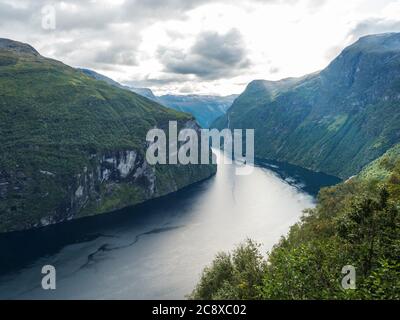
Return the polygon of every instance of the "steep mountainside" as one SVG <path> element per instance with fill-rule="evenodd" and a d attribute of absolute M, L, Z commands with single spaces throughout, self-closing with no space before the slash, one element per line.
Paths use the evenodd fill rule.
<path fill-rule="evenodd" d="M 160 102 L 157 97 L 153 94 L 152 90 L 147 88 L 137 88 L 123 85 L 112 79 L 108 77 L 89 69 L 80 68 L 79 70 L 90 77 L 94 78 L 94 79 L 103 81 L 111 85 L 119 88 L 128 90 L 136 93 L 140 95 L 156 102 L 160 103 Z"/>
<path fill-rule="evenodd" d="M 167 194 L 193 183 L 204 179 L 215 173 L 215 166 L 148 165 L 144 156 L 147 145 L 145 139 L 148 130 L 155 127 L 168 129 L 168 121 L 177 120 L 180 128 L 184 127 L 199 128 L 191 116 L 168 109 L 136 94 L 93 79 L 83 73 L 60 62 L 42 57 L 38 52 L 28 45 L 0 38 L 0 232 L 27 229 L 80 217 L 107 212 Z"/>
<path fill-rule="evenodd" d="M 400 33 L 391 33 L 364 37 L 346 49 L 323 71 L 298 79 L 288 79 L 277 82 L 257 81 L 250 83 L 244 93 L 237 99 L 226 115 L 216 121 L 213 126 L 220 128 L 226 127 L 235 128 L 255 128 L 256 156 L 265 158 L 284 161 L 311 169 L 346 178 L 359 172 L 364 166 L 380 156 L 391 147 L 400 141 Z"/>
<path fill-rule="evenodd" d="M 164 105 L 173 109 L 191 114 L 195 117 L 198 122 L 203 128 L 207 128 L 218 118 L 225 114 L 231 106 L 237 95 L 232 95 L 223 97 L 204 95 L 165 95 L 159 97 L 159 101 Z"/>
<path fill-rule="evenodd" d="M 130 90 L 140 95 L 156 102 L 160 104 L 162 104 L 162 103 L 157 96 L 155 96 L 152 90 L 148 88 L 141 88 L 133 87 L 129 87 L 129 91 Z"/>
<path fill-rule="evenodd" d="M 123 85 L 107 77 L 92 70 L 86 69 L 78 69 L 87 75 L 97 80 L 100 80 L 119 88 L 129 90 L 165 106 L 172 109 L 190 114 L 195 117 L 197 121 L 203 128 L 207 128 L 218 118 L 225 114 L 231 106 L 237 95 L 232 95 L 223 97 L 206 95 L 171 95 L 157 96 L 148 88 L 136 88 Z"/>
<path fill-rule="evenodd" d="M 392 148 L 388 150 L 385 154 L 365 167 L 360 173 L 356 178 L 362 180 L 379 181 L 384 181 L 388 179 L 392 175 L 395 168 L 400 162 L 400 144 L 397 144 Z"/>

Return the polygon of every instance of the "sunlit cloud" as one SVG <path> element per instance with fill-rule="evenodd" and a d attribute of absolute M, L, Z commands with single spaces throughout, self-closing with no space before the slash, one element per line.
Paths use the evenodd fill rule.
<path fill-rule="evenodd" d="M 14 1 L 0 0 L 0 15 L 1 37 L 27 42 L 35 47 L 42 54 L 62 61 L 73 66 L 91 68 L 121 82 L 142 87 L 151 87 L 156 93 L 183 92 L 222 94 L 240 93 L 248 82 L 254 79 L 266 79 L 275 80 L 286 77 L 299 76 L 322 69 L 347 45 L 366 34 L 400 31 L 400 0 L 351 0 L 347 1 L 327 0 L 244 0 L 235 2 L 224 0 L 147 0 L 89 1 L 67 0 L 63 1 L 29 0 Z M 44 30 L 41 25 L 42 14 L 40 9 L 49 4 L 55 5 L 57 27 L 53 30 Z"/>

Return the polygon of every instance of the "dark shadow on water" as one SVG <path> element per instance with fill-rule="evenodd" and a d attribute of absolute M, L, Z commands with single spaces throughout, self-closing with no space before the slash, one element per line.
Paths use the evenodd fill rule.
<path fill-rule="evenodd" d="M 341 182 L 342 180 L 334 176 L 328 175 L 323 173 L 315 172 L 293 165 L 276 161 L 259 159 L 256 159 L 255 164 L 260 167 L 266 168 L 276 173 L 281 179 L 316 198 L 320 189 L 326 187 L 330 186 L 335 185 Z"/>
<path fill-rule="evenodd" d="M 190 207 L 192 198 L 200 195 L 205 192 L 215 177 L 210 178 L 192 185 L 172 194 L 145 202 L 141 204 L 105 214 L 67 221 L 61 223 L 27 231 L 22 231 L 0 234 L 0 276 L 11 272 L 15 272 L 27 266 L 38 258 L 52 255 L 58 252 L 65 246 L 77 243 L 89 242 L 99 238 L 118 238 L 118 236 L 109 233 L 108 231 L 131 226 L 138 226 L 145 225 L 150 218 L 156 218 L 163 215 L 167 211 L 173 211 L 175 210 L 181 214 L 187 212 Z M 166 231 L 172 227 L 164 227 L 159 229 L 149 230 L 139 236 Z"/>
<path fill-rule="evenodd" d="M 85 264 L 80 267 L 80 269 L 82 269 L 96 262 L 96 256 L 101 253 L 106 252 L 118 250 L 130 247 L 134 245 L 144 236 L 161 233 L 166 232 L 184 227 L 185 226 L 172 226 L 170 227 L 166 227 L 153 229 L 149 231 L 141 233 L 135 236 L 134 240 L 131 242 L 126 244 L 120 245 L 115 245 L 113 246 L 107 243 L 101 245 L 98 249 L 87 256 L 87 260 Z"/>

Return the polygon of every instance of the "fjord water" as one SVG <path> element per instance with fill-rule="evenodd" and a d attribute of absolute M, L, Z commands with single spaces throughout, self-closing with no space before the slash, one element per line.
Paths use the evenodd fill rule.
<path fill-rule="evenodd" d="M 132 208 L 106 215 L 73 221 L 33 231 L 14 233 L 0 236 L 1 275 L 0 280 L 0 299 L 182 299 L 193 290 L 203 268 L 211 262 L 217 252 L 233 249 L 235 245 L 247 238 L 253 239 L 263 244 L 263 252 L 269 251 L 300 217 L 304 208 L 314 207 L 314 196 L 320 187 L 338 182 L 335 178 L 287 165 L 266 162 L 259 166 L 255 167 L 253 173 L 247 176 L 235 176 L 235 165 L 219 164 L 216 176 L 172 195 Z M 52 265 L 56 267 L 57 290 L 42 290 L 41 285 L 41 268 L 45 265 Z M 217 152 L 218 158 L 223 156 Z"/>

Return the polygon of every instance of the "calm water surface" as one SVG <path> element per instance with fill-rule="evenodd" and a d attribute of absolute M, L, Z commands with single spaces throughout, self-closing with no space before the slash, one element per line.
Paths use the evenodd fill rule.
<path fill-rule="evenodd" d="M 115 213 L 70 222 L 34 231 L 14 233 L 0 236 L 0 299 L 181 299 L 191 292 L 198 279 L 203 268 L 210 263 L 217 252 L 230 249 L 248 237 L 262 243 L 264 252 L 269 251 L 300 217 L 304 208 L 314 207 L 314 196 L 320 187 L 339 182 L 335 178 L 280 163 L 263 162 L 248 176 L 236 176 L 234 165 L 219 165 L 217 176 L 169 196 L 133 208 L 125 209 Z M 55 265 L 57 272 L 57 289 L 52 291 L 41 290 L 41 267 L 46 264 Z"/>

